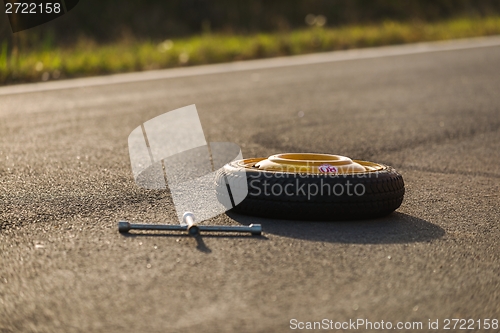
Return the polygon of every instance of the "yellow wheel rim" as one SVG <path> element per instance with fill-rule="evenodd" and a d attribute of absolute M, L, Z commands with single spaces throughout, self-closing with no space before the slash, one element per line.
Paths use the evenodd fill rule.
<path fill-rule="evenodd" d="M 309 153 L 285 153 L 273 155 L 267 158 L 258 158 L 246 159 L 239 161 L 239 165 L 243 167 L 258 170 L 274 172 L 300 173 L 321 174 L 346 174 L 359 173 L 374 172 L 382 170 L 387 166 L 367 161 L 353 160 L 345 156 L 325 154 Z"/>

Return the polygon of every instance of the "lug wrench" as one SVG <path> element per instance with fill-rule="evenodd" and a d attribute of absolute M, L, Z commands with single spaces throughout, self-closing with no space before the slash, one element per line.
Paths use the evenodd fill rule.
<path fill-rule="evenodd" d="M 118 226 L 119 233 L 127 233 L 131 230 L 151 230 L 174 231 L 186 231 L 193 236 L 197 236 L 201 231 L 216 232 L 249 232 L 253 235 L 261 235 L 262 231 L 262 228 L 260 224 L 251 224 L 248 226 L 212 226 L 198 225 L 194 223 L 194 217 L 193 213 L 187 212 L 183 215 L 183 225 L 177 225 L 137 224 L 133 224 L 126 221 L 119 221 Z"/>

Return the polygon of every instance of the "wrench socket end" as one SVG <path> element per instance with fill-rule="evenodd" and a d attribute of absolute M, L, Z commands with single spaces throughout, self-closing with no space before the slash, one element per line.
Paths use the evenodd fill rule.
<path fill-rule="evenodd" d="M 130 229 L 130 223 L 126 221 L 119 221 L 118 224 L 118 229 L 120 233 L 128 233 L 128 232 Z"/>

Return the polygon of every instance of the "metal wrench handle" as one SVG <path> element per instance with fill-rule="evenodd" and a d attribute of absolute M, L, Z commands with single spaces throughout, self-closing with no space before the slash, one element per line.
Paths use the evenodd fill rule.
<path fill-rule="evenodd" d="M 174 231 L 188 231 L 189 225 L 170 225 L 148 224 L 132 224 L 126 221 L 120 221 L 118 224 L 118 228 L 120 233 L 127 233 L 131 230 L 151 230 Z M 248 226 L 214 226 L 196 225 L 198 231 L 219 232 L 249 232 L 253 235 L 261 235 L 262 231 L 262 228 L 260 224 L 251 224 Z"/>
<path fill-rule="evenodd" d="M 118 228 L 120 233 L 126 233 L 130 230 L 134 229 L 135 230 L 152 230 L 173 231 L 187 231 L 187 225 L 170 225 L 148 224 L 133 224 L 126 221 L 119 221 L 118 224 Z"/>
<path fill-rule="evenodd" d="M 195 218 L 193 213 L 189 212 L 185 212 L 183 215 L 183 221 L 187 226 L 188 233 L 193 236 L 194 236 L 198 235 L 200 230 L 198 226 L 195 224 L 194 220 Z"/>

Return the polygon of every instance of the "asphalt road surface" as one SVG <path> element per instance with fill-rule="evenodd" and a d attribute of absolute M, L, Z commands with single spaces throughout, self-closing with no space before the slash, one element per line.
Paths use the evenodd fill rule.
<path fill-rule="evenodd" d="M 299 322 L 330 320 L 334 322 L 363 319 L 373 322 L 422 322 L 426 332 L 429 320 L 438 322 L 441 331 L 447 319 L 473 319 L 477 330 L 477 320 L 500 319 L 500 46 L 454 50 L 276 67 L 66 89 L 0 95 L 0 332 L 291 332 L 290 319 Z M 186 235 L 153 233 L 124 236 L 117 232 L 117 220 L 161 223 L 175 221 L 175 211 L 168 192 L 139 189 L 133 181 L 127 147 L 127 135 L 142 123 L 164 112 L 196 103 L 208 141 L 233 141 L 241 146 L 245 157 L 267 156 L 278 152 L 316 152 L 333 153 L 392 165 L 403 175 L 407 191 L 402 206 L 392 215 L 378 220 L 330 223 L 260 219 L 229 213 L 214 217 L 209 224 L 263 224 L 263 237 L 208 235 L 197 240 Z"/>

